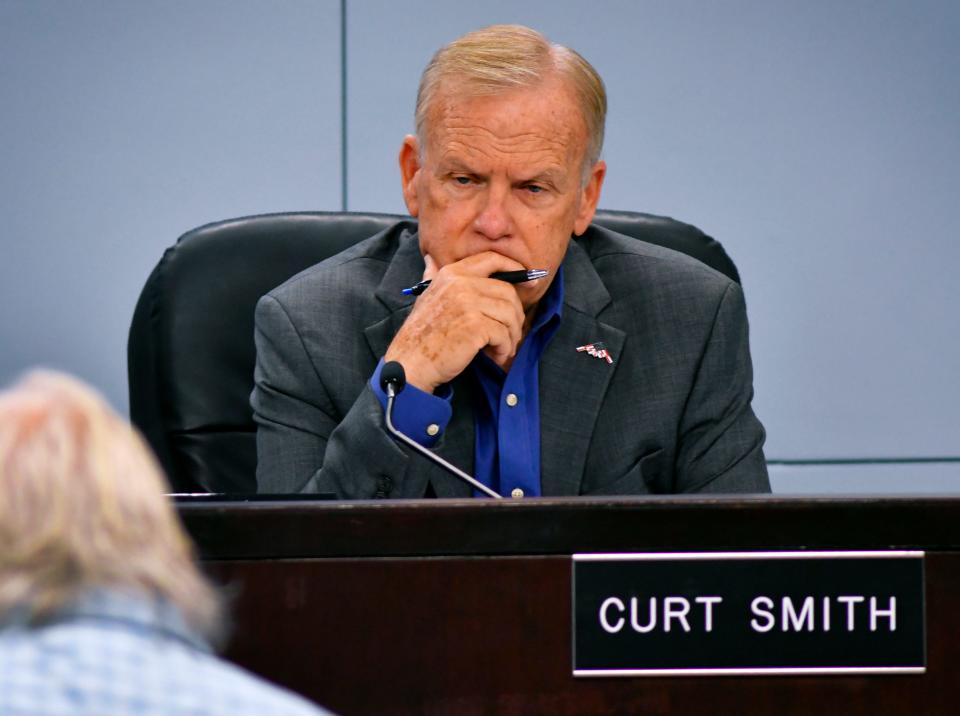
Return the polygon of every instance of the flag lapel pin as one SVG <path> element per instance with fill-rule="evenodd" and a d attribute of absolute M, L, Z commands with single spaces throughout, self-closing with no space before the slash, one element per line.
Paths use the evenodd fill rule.
<path fill-rule="evenodd" d="M 584 352 L 593 357 L 606 360 L 608 364 L 612 364 L 613 360 L 603 342 L 596 342 L 580 346 L 576 348 L 577 352 Z"/>

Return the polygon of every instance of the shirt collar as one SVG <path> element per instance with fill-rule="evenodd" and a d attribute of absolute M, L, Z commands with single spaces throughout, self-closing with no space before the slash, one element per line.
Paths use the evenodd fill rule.
<path fill-rule="evenodd" d="M 120 622 L 142 629 L 161 632 L 201 651 L 210 652 L 211 648 L 208 642 L 187 625 L 179 609 L 166 599 L 144 595 L 136 592 L 116 589 L 95 588 L 85 592 L 54 614 L 48 623 L 77 620 L 90 620 Z M 25 609 L 19 615 L 27 614 Z"/>

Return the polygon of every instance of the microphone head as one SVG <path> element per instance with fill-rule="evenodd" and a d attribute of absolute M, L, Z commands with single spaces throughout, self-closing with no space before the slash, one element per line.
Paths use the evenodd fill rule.
<path fill-rule="evenodd" d="M 398 394 L 405 388 L 405 372 L 403 367 L 399 362 L 391 361 L 384 364 L 380 374 L 380 386 L 383 391 L 389 393 L 387 386 L 392 385 L 394 389 L 394 395 Z"/>

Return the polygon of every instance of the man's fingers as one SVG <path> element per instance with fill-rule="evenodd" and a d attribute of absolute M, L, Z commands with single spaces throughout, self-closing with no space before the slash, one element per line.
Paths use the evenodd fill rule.
<path fill-rule="evenodd" d="M 486 251 L 475 254 L 449 265 L 449 267 L 459 273 L 481 277 L 487 277 L 496 272 L 523 270 L 527 268 L 515 260 L 493 251 Z"/>
<path fill-rule="evenodd" d="M 460 286 L 465 286 L 471 292 L 469 302 L 466 306 L 474 309 L 506 324 L 516 324 L 521 329 L 525 318 L 524 309 L 513 285 L 500 281 L 490 281 L 485 278 L 473 277 L 462 277 L 458 282 Z"/>
<path fill-rule="evenodd" d="M 439 286 L 435 283 L 430 290 L 438 289 L 436 293 L 424 302 L 423 308 L 433 313 L 427 306 L 433 303 L 442 303 L 448 316 L 459 316 L 455 321 L 461 324 L 462 336 L 479 349 L 491 342 L 504 346 L 510 355 L 521 342 L 525 316 L 522 305 L 512 287 L 506 283 L 471 277 L 460 277 L 455 286 L 446 282 Z M 451 339 L 456 334 L 448 329 L 444 334 Z M 465 295 L 461 292 L 465 287 L 471 290 Z M 493 339 L 487 339 L 494 332 Z"/>
<path fill-rule="evenodd" d="M 429 254 L 424 254 L 425 269 L 423 275 L 422 280 L 432 280 L 436 274 L 438 269 L 436 263 Z"/>
<path fill-rule="evenodd" d="M 424 278 L 432 281 L 430 288 L 415 301 L 414 309 L 392 342 L 387 352 L 388 359 L 401 361 L 407 370 L 408 382 L 428 391 L 458 375 L 480 350 L 487 349 L 489 355 L 501 365 L 506 365 L 515 354 L 521 341 L 525 316 L 523 307 L 515 287 L 505 282 L 489 279 L 490 274 L 500 271 L 522 270 L 522 266 L 512 259 L 493 252 L 485 252 L 440 268 L 431 256 L 424 254 Z"/>
<path fill-rule="evenodd" d="M 511 301 L 494 298 L 490 298 L 481 302 L 477 308 L 485 317 L 502 326 L 506 329 L 506 341 L 510 343 L 514 349 L 518 346 L 522 339 L 522 332 L 524 320 L 523 308 L 519 306 L 519 301 Z"/>
<path fill-rule="evenodd" d="M 488 324 L 488 329 L 486 346 L 488 346 L 493 354 L 492 356 L 497 363 L 501 363 L 505 360 L 513 357 L 517 349 L 517 344 L 513 337 L 512 332 L 506 325 L 492 319 Z"/>

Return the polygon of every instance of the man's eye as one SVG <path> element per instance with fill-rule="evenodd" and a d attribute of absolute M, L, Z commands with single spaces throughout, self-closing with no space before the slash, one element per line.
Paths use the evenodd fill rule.
<path fill-rule="evenodd" d="M 453 178 L 458 184 L 463 185 L 467 185 L 471 183 L 470 178 L 465 176 L 457 176 Z"/>
<path fill-rule="evenodd" d="M 543 187 L 536 185 L 527 185 L 526 188 L 530 193 L 537 194 L 541 193 L 543 191 Z"/>

